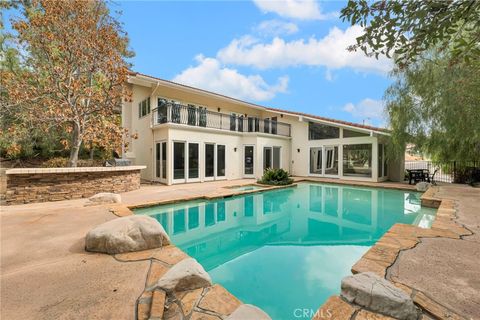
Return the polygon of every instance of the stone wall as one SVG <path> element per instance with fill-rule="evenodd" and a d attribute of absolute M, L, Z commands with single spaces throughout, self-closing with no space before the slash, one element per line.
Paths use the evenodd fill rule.
<path fill-rule="evenodd" d="M 89 197 L 100 192 L 112 192 L 116 193 L 130 191 L 140 188 L 140 171 L 145 166 L 131 166 L 126 167 L 86 168 L 31 169 L 15 169 L 7 170 L 7 187 L 5 195 L 5 201 L 7 205 L 39 202 L 56 201 Z"/>

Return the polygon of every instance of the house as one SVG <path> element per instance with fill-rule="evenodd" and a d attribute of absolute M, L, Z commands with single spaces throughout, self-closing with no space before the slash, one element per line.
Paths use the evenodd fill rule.
<path fill-rule="evenodd" d="M 142 172 L 142 179 L 169 184 L 198 182 L 227 179 L 260 178 L 265 168 L 283 168 L 295 176 L 320 177 L 369 181 L 400 180 L 403 176 L 403 159 L 387 160 L 385 154 L 389 139 L 389 132 L 385 129 L 325 118 L 313 115 L 261 106 L 219 94 L 138 73 L 132 73 L 127 82 L 133 98 L 122 105 L 122 125 L 129 130 L 128 149 L 122 155 L 136 164 L 146 165 L 147 169 Z"/>

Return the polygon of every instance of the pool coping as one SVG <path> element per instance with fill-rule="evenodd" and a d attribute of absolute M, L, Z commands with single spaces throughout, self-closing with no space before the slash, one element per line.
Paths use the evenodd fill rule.
<path fill-rule="evenodd" d="M 390 278 L 389 270 L 395 263 L 401 252 L 412 249 L 422 242 L 422 238 L 439 238 L 462 239 L 462 237 L 472 235 L 473 232 L 457 221 L 457 209 L 456 200 L 446 199 L 435 196 L 440 188 L 432 185 L 421 197 L 421 205 L 426 207 L 437 208 L 436 217 L 430 229 L 424 229 L 417 226 L 397 223 L 392 226 L 350 269 L 353 274 L 364 272 L 372 272 L 385 279 L 408 294 L 417 306 L 421 308 L 422 312 L 437 319 L 464 319 L 459 314 L 436 301 L 427 293 L 414 288 Z M 338 317 L 344 319 L 358 319 L 361 312 L 373 314 L 379 319 L 392 319 L 385 316 L 377 314 L 345 301 L 341 297 L 333 295 L 317 311 L 313 319 L 325 319 L 321 316 L 327 312 L 333 312 L 333 318 Z M 367 315 L 361 319 L 369 319 Z"/>

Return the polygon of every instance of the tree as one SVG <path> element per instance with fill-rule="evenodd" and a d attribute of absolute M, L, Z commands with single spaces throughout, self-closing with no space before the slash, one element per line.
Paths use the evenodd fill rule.
<path fill-rule="evenodd" d="M 431 156 L 433 160 L 442 163 L 454 160 L 461 161 L 480 160 L 480 64 L 478 60 L 473 63 L 464 63 L 450 64 L 451 57 L 443 53 L 433 52 L 406 68 L 395 67 L 393 74 L 396 80 L 387 90 L 385 95 L 387 112 L 392 132 L 393 147 L 389 149 L 393 154 L 403 153 L 403 147 L 407 143 L 414 143 L 416 147 Z"/>
<path fill-rule="evenodd" d="M 2 116 L 8 115 L 12 117 L 21 115 L 22 119 L 17 120 L 27 127 L 32 126 L 48 132 L 53 129 L 65 132 L 70 138 L 60 141 L 70 152 L 69 166 L 76 166 L 82 142 L 111 149 L 120 146 L 123 132 L 119 125 L 119 109 L 123 99 L 130 99 L 125 87 L 129 67 L 125 59 L 133 55 L 128 49 L 128 39 L 119 22 L 109 15 L 109 11 L 104 1 L 100 0 L 91 1 L 75 0 L 62 1 L 46 0 L 34 0 L 23 5 L 24 17 L 12 20 L 12 27 L 17 33 L 18 44 L 22 53 L 19 68 L 7 68 L 1 72 L 5 91 L 2 97 Z"/>
<path fill-rule="evenodd" d="M 358 24 L 365 28 L 363 34 L 357 38 L 357 43 L 349 47 L 350 51 L 360 49 L 369 55 L 384 55 L 391 56 L 395 53 L 398 66 L 403 67 L 416 60 L 421 55 L 434 48 L 450 51 L 452 59 L 468 61 L 472 59 L 477 59 L 480 55 L 480 1 L 474 0 L 442 0 L 412 1 L 398 0 L 390 1 L 384 0 L 372 2 L 365 0 L 349 0 L 347 6 L 341 10 L 341 19 L 350 21 L 352 25 Z"/>

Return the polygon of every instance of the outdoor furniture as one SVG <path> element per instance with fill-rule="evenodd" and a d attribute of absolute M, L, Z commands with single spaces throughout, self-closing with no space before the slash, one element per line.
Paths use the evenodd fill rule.
<path fill-rule="evenodd" d="M 430 182 L 430 177 L 428 169 L 407 169 L 407 170 L 409 177 L 409 184 L 415 183 L 419 181 L 425 181 Z"/>

